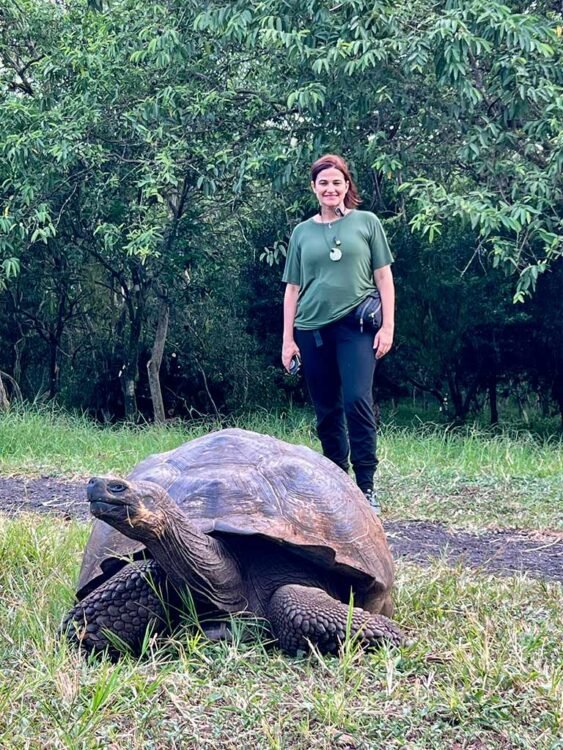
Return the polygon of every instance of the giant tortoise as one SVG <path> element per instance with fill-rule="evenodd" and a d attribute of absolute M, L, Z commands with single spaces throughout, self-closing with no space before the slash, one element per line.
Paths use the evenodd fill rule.
<path fill-rule="evenodd" d="M 314 644 L 321 652 L 337 652 L 348 631 L 365 646 L 402 642 L 401 630 L 388 618 L 392 613 L 393 563 L 382 525 L 353 481 L 337 466 L 307 447 L 288 444 L 272 437 L 239 429 L 224 429 L 193 440 L 177 448 L 142 460 L 125 479 L 93 477 L 86 488 L 91 511 L 96 518 L 84 555 L 78 584 L 77 603 L 64 619 L 63 631 L 88 651 L 107 650 L 115 656 L 117 640 L 138 654 L 149 627 L 152 632 L 165 632 L 172 624 L 183 592 L 188 589 L 203 622 L 219 622 L 232 613 L 247 613 L 265 620 L 281 648 L 292 655 Z"/>

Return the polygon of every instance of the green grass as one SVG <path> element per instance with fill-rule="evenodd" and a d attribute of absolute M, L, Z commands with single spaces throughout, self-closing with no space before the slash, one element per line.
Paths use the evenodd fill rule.
<path fill-rule="evenodd" d="M 363 653 L 346 643 L 342 657 L 286 658 L 259 636 L 247 643 L 237 636 L 233 644 L 208 642 L 197 632 L 184 631 L 167 640 L 150 641 L 143 660 L 125 657 L 116 665 L 104 660 L 87 661 L 56 639 L 57 626 L 72 604 L 79 566 L 89 530 L 89 525 L 30 515 L 9 519 L 0 515 L 0 746 L 3 750 L 191 748 L 197 749 L 386 750 L 563 750 L 563 702 L 562 595 L 560 585 L 518 577 L 498 578 L 436 561 L 428 567 L 397 561 L 396 619 L 412 641 L 400 650 Z M 561 440 L 539 438 L 527 432 L 493 432 L 475 427 L 452 431 L 437 425 L 397 426 L 389 423 L 381 429 L 379 485 L 386 518 L 433 518 L 449 524 L 479 528 L 490 524 L 530 528 L 555 527 L 561 525 Z M 84 478 L 92 473 L 124 473 L 147 454 L 168 449 L 219 425 L 175 423 L 164 428 L 98 427 L 87 420 L 50 411 L 14 411 L 0 417 L 0 473 Z M 318 448 L 310 414 L 296 411 L 283 415 L 260 414 L 240 421 L 239 425 Z"/>
<path fill-rule="evenodd" d="M 452 430 L 442 425 L 420 423 L 409 427 L 399 427 L 390 422 L 380 429 L 378 486 L 386 517 L 394 519 L 414 518 L 443 521 L 452 525 L 469 527 L 494 526 L 563 529 L 563 453 L 561 436 L 543 438 L 522 430 L 493 431 L 474 426 Z M 51 475 L 80 478 L 103 473 L 125 474 L 141 459 L 152 453 L 168 450 L 188 440 L 220 427 L 219 423 L 205 422 L 185 424 L 178 422 L 159 428 L 153 426 L 104 428 L 82 417 L 71 416 L 45 409 L 32 411 L 15 410 L 0 417 L 0 474 Z M 290 442 L 305 444 L 319 450 L 310 412 L 296 411 L 273 415 L 264 412 L 239 419 L 235 425 L 277 436 Z"/>
<path fill-rule="evenodd" d="M 186 441 L 220 428 L 221 424 L 212 420 L 204 420 L 187 423 L 176 421 L 161 427 L 152 425 L 134 426 L 123 424 L 113 427 L 103 426 L 87 418 L 48 408 L 28 410 L 16 408 L 7 413 L 0 414 L 0 472 L 5 475 L 16 474 L 38 475 L 42 473 L 58 476 L 84 476 L 98 472 L 127 472 L 141 459 L 152 453 L 169 450 Z M 302 413 L 294 413 L 273 417 L 266 414 L 252 416 L 239 423 L 231 422 L 228 426 L 239 426 L 268 433 L 291 442 L 310 443 L 314 438 L 310 419 Z"/>
<path fill-rule="evenodd" d="M 4 750 L 67 748 L 238 748 L 310 750 L 336 748 L 416 750 L 426 748 L 518 748 L 534 750 L 557 750 L 563 725 L 563 665 L 561 645 L 562 598 L 559 586 L 517 578 L 498 579 L 436 562 L 430 569 L 400 562 L 398 569 L 396 618 L 413 642 L 400 650 L 365 654 L 348 647 L 340 660 L 332 657 L 287 658 L 260 640 L 249 643 L 209 643 L 195 635 L 152 644 L 146 657 L 140 661 L 127 657 L 115 665 L 103 660 L 87 662 L 55 639 L 55 631 L 65 610 L 71 606 L 74 582 L 87 534 L 87 526 L 25 515 L 15 520 L 0 519 L 0 745 Z"/>
<path fill-rule="evenodd" d="M 438 426 L 421 424 L 417 429 L 407 428 L 384 429 L 381 439 L 379 484 L 386 515 L 390 518 L 416 518 L 442 521 L 455 526 L 476 527 L 489 526 L 563 529 L 563 444 L 560 436 L 541 440 L 526 431 L 497 433 L 473 426 L 455 430 L 448 430 Z"/>

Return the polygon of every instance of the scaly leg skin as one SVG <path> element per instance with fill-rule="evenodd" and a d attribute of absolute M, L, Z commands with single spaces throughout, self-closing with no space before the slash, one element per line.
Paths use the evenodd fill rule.
<path fill-rule="evenodd" d="M 168 622 L 160 592 L 165 590 L 166 575 L 153 560 L 140 562 L 129 564 L 75 605 L 65 617 L 60 629 L 61 634 L 66 635 L 71 642 L 88 652 L 101 652 L 105 650 L 111 658 L 117 658 L 121 652 L 107 632 L 112 633 L 135 654 L 139 653 L 147 628 L 151 627 L 151 632 L 161 632 L 167 628 Z"/>
<path fill-rule="evenodd" d="M 271 598 L 268 610 L 268 618 L 281 649 L 291 655 L 308 650 L 310 642 L 318 648 L 321 653 L 337 653 L 346 637 L 348 617 L 348 606 L 330 596 L 322 589 L 292 584 L 283 586 L 276 590 Z M 397 626 L 385 616 L 371 613 L 356 606 L 352 611 L 350 636 L 358 635 L 359 644 L 365 648 L 380 646 L 384 643 L 399 645 L 404 641 L 403 635 Z"/>

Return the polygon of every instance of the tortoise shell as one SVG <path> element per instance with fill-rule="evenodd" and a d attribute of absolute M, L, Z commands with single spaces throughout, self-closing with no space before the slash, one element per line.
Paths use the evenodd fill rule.
<path fill-rule="evenodd" d="M 202 532 L 211 534 L 259 536 L 289 547 L 302 556 L 338 573 L 389 589 L 393 581 L 393 563 L 381 523 L 352 479 L 332 462 L 305 446 L 289 444 L 273 437 L 240 429 L 225 429 L 195 439 L 167 452 L 153 455 L 143 460 L 132 470 L 126 479 L 150 481 L 162 486 Z M 77 597 L 82 598 L 110 576 L 125 563 L 124 558 L 143 555 L 144 545 L 125 536 L 101 520 L 95 518 L 81 567 Z"/>

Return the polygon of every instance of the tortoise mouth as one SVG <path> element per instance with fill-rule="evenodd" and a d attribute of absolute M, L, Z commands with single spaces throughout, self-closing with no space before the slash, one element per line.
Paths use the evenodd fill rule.
<path fill-rule="evenodd" d="M 103 497 L 89 498 L 90 506 L 91 508 L 98 507 L 123 507 L 124 503 L 115 500 L 111 498 Z"/>
<path fill-rule="evenodd" d="M 108 516 L 115 516 L 117 511 L 119 516 L 126 512 L 125 511 L 123 503 L 113 501 L 107 498 L 98 498 L 90 500 L 90 512 L 93 516 L 102 518 Z"/>

